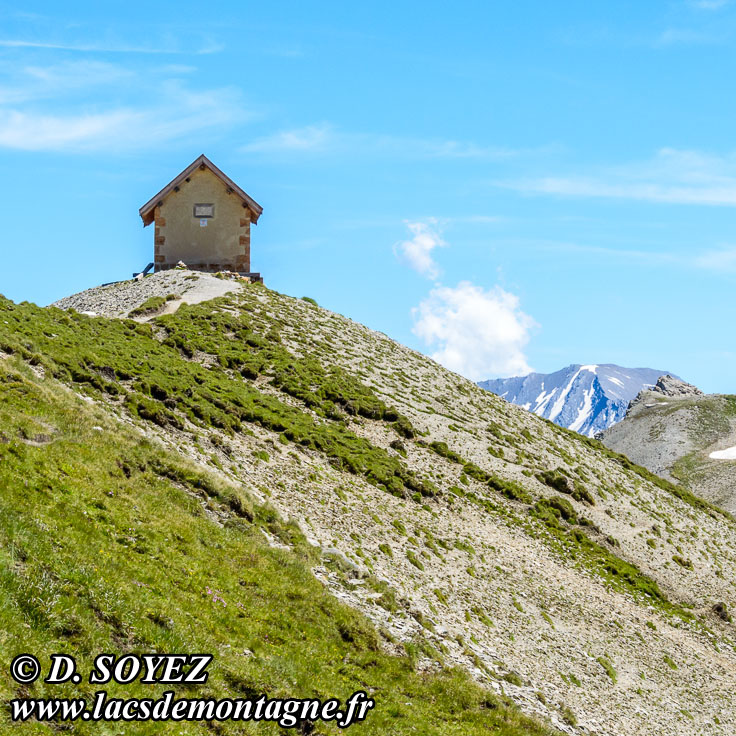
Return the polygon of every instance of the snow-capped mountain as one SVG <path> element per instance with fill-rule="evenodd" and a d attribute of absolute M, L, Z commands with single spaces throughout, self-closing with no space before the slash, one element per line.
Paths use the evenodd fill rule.
<path fill-rule="evenodd" d="M 629 403 L 642 389 L 654 387 L 659 377 L 670 372 L 646 368 L 626 368 L 611 364 L 591 365 L 574 364 L 550 374 L 532 373 L 526 376 L 482 381 L 479 386 L 558 424 L 591 437 L 623 419 Z"/>

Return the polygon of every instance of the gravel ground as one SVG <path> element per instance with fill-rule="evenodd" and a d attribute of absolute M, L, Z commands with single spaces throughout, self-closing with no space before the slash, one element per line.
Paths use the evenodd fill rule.
<path fill-rule="evenodd" d="M 167 304 L 166 312 L 175 311 L 181 303 L 194 304 L 221 296 L 240 288 L 239 283 L 233 280 L 219 278 L 211 274 L 186 270 L 165 270 L 148 276 L 138 281 L 130 280 L 93 288 L 61 299 L 50 305 L 64 309 L 72 309 L 95 316 L 104 316 L 113 318 L 126 317 L 129 312 L 142 304 L 151 297 L 176 294 L 180 299 Z"/>

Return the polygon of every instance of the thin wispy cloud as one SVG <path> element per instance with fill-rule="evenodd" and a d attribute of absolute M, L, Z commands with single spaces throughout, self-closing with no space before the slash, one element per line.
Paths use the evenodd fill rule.
<path fill-rule="evenodd" d="M 449 140 L 444 141 L 434 140 L 416 140 L 415 144 L 419 153 L 424 153 L 429 156 L 436 158 L 473 159 L 481 159 L 494 160 L 509 159 L 517 156 L 522 152 L 502 147 L 484 146 L 469 142 Z M 393 139 L 400 143 L 402 139 Z"/>
<path fill-rule="evenodd" d="M 509 218 L 504 216 L 492 215 L 482 215 L 477 215 L 457 216 L 445 219 L 449 222 L 456 223 L 481 224 L 495 224 L 508 221 Z"/>
<path fill-rule="evenodd" d="M 258 138 L 242 147 L 241 151 L 250 153 L 285 154 L 303 153 L 307 154 L 358 155 L 386 155 L 412 158 L 500 160 L 513 158 L 523 152 L 501 147 L 483 146 L 470 142 L 425 138 L 413 138 L 376 134 L 344 132 L 327 122 L 281 131 Z"/>
<path fill-rule="evenodd" d="M 259 138 L 241 148 L 243 152 L 254 153 L 324 152 L 334 146 L 335 137 L 330 125 L 314 125 L 295 129 L 283 131 L 267 136 Z"/>
<path fill-rule="evenodd" d="M 230 88 L 193 90 L 170 71 L 170 76 L 150 80 L 146 74 L 118 64 L 84 59 L 45 66 L 13 66 L 0 81 L 0 147 L 32 151 L 116 151 L 146 148 L 201 131 L 208 131 L 252 118 L 238 103 L 238 91 Z"/>
<path fill-rule="evenodd" d="M 719 249 L 709 250 L 695 257 L 693 263 L 698 267 L 704 269 L 724 273 L 722 272 L 732 273 L 736 272 L 736 246 L 725 246 Z"/>
<path fill-rule="evenodd" d="M 685 45 L 703 45 L 716 44 L 724 42 L 728 39 L 730 34 L 726 33 L 723 29 L 717 31 L 713 30 L 702 30 L 684 27 L 686 28 L 666 28 L 654 39 L 654 46 L 671 46 L 680 44 Z"/>
<path fill-rule="evenodd" d="M 721 206 L 729 206 L 736 205 L 736 180 L 732 185 L 704 187 L 682 186 L 654 183 L 613 183 L 597 178 L 576 177 L 560 178 L 549 177 L 519 182 L 510 186 L 521 191 L 542 194 L 550 194 L 564 196 L 627 199 L 674 204 L 687 204 Z"/>
<path fill-rule="evenodd" d="M 522 241 L 525 248 L 533 248 L 540 251 L 561 254 L 598 257 L 608 260 L 615 260 L 630 263 L 635 263 L 639 266 L 647 265 L 652 266 L 691 266 L 693 262 L 692 257 L 684 257 L 679 254 L 668 251 L 609 247 L 571 242 L 549 241 Z"/>
<path fill-rule="evenodd" d="M 262 52 L 268 55 L 287 59 L 300 58 L 305 55 L 305 51 L 301 46 L 297 45 L 280 44 L 280 45 L 267 46 Z"/>
<path fill-rule="evenodd" d="M 394 251 L 399 258 L 419 274 L 433 280 L 438 278 L 440 271 L 438 264 L 434 260 L 432 253 L 436 248 L 447 246 L 437 230 L 437 218 L 431 218 L 426 222 L 405 222 L 406 225 L 413 237 L 400 242 L 395 246 Z"/>
<path fill-rule="evenodd" d="M 667 17 L 654 22 L 651 26 L 619 27 L 609 24 L 573 26 L 559 33 L 560 40 L 566 45 L 577 47 L 604 47 L 624 49 L 641 47 L 664 50 L 677 46 L 716 45 L 724 44 L 733 39 L 734 27 L 730 20 L 730 13 L 719 13 L 733 4 L 733 0 L 682 0 L 679 7 L 674 7 Z"/>
<path fill-rule="evenodd" d="M 686 8 L 690 9 L 690 13 L 680 13 L 680 22 L 676 25 L 670 25 L 663 29 L 655 38 L 653 44 L 654 48 L 681 45 L 716 45 L 725 43 L 731 40 L 733 36 L 733 28 L 731 23 L 724 23 L 726 16 L 718 12 L 723 10 L 731 4 L 731 0 L 688 0 Z"/>
<path fill-rule="evenodd" d="M 189 95 L 190 100 L 170 100 L 173 106 L 167 107 L 164 100 L 161 106 L 141 109 L 121 108 L 99 113 L 88 113 L 61 115 L 26 113 L 15 110 L 0 110 L 0 147 L 31 151 L 117 151 L 147 148 L 199 131 L 211 129 L 232 121 L 231 111 L 223 106 L 229 95 L 215 92 L 207 95 Z"/>
<path fill-rule="evenodd" d="M 198 70 L 195 66 L 183 64 L 167 64 L 161 67 L 161 72 L 168 75 L 190 75 Z"/>
<path fill-rule="evenodd" d="M 633 264 L 638 267 L 673 268 L 690 272 L 694 269 L 710 271 L 714 274 L 736 274 L 736 245 L 724 245 L 717 248 L 705 249 L 694 247 L 679 251 L 667 250 L 653 250 L 607 247 L 582 243 L 553 241 L 522 241 L 525 249 L 554 254 L 584 256 Z"/>
<path fill-rule="evenodd" d="M 82 52 L 125 53 L 150 54 L 158 54 L 177 53 L 173 50 L 164 48 L 153 48 L 134 46 L 122 46 L 78 43 L 61 43 L 41 41 L 33 41 L 14 39 L 0 39 L 0 47 L 20 49 L 30 48 Z"/>
<path fill-rule="evenodd" d="M 500 186 L 529 194 L 543 194 L 567 197 L 606 198 L 636 200 L 660 203 L 717 206 L 736 206 L 736 157 L 732 155 L 721 157 L 704 154 L 700 152 L 664 148 L 657 152 L 656 156 L 648 161 L 615 167 L 608 167 L 592 174 L 579 174 L 547 176 L 495 183 Z"/>
<path fill-rule="evenodd" d="M 134 72 L 124 66 L 103 61 L 83 60 L 64 62 L 47 66 L 29 65 L 16 67 L 0 84 L 0 105 L 8 105 L 56 98 L 69 100 L 69 95 L 77 91 L 86 93 L 97 87 L 106 87 L 119 84 L 134 77 Z"/>
<path fill-rule="evenodd" d="M 120 110 L 106 113 L 73 116 L 31 115 L 16 111 L 0 111 L 0 147 L 37 151 L 65 149 L 71 147 L 94 147 L 112 139 L 132 126 L 138 129 L 141 115 L 131 111 Z"/>
<path fill-rule="evenodd" d="M 200 55 L 216 53 L 224 49 L 221 44 L 209 40 L 193 50 L 170 46 L 147 46 L 89 43 L 82 42 L 78 43 L 68 42 L 38 41 L 19 39 L 0 39 L 0 47 L 15 49 L 41 49 L 90 53 L 133 54 L 196 54 Z"/>
<path fill-rule="evenodd" d="M 690 4 L 691 6 L 700 10 L 718 10 L 729 5 L 731 0 L 691 0 Z"/>

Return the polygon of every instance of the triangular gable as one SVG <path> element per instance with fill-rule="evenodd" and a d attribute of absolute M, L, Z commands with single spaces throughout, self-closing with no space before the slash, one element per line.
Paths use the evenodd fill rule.
<path fill-rule="evenodd" d="M 138 210 L 145 227 L 154 221 L 155 207 L 162 203 L 164 199 L 199 168 L 207 168 L 222 181 L 225 186 L 234 193 L 238 195 L 251 212 L 251 221 L 256 224 L 262 212 L 262 207 L 209 160 L 205 155 L 201 155 L 190 165 Z"/>

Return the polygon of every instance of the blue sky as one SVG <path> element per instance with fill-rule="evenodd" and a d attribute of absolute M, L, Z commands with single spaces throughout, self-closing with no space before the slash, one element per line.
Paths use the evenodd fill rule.
<path fill-rule="evenodd" d="M 153 233 L 140 222 L 137 209 L 200 153 L 206 154 L 265 208 L 252 237 L 252 264 L 277 291 L 312 298 L 436 358 L 473 379 L 557 369 L 567 364 L 606 362 L 671 370 L 708 391 L 736 393 L 736 231 L 736 167 L 734 71 L 736 64 L 736 3 L 726 0 L 511 2 L 284 2 L 28 2 L 0 4 L 0 189 L 4 209 L 0 294 L 41 304 L 93 285 L 130 276 L 151 260 Z"/>

